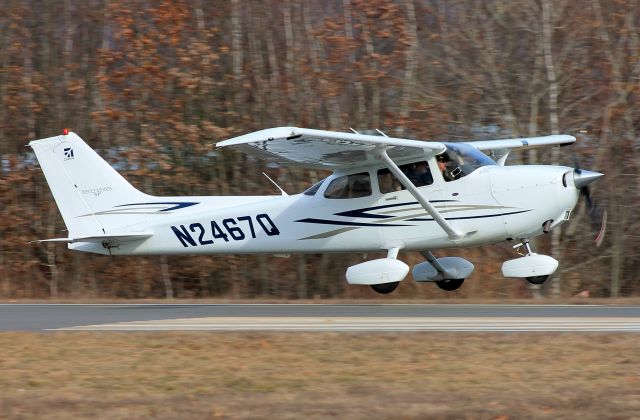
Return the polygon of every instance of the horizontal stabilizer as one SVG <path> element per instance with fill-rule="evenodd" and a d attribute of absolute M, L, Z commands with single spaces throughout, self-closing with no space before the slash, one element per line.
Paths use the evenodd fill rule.
<path fill-rule="evenodd" d="M 112 235 L 102 235 L 81 237 L 65 238 L 56 238 L 33 241 L 34 242 L 42 243 L 43 242 L 61 242 L 66 243 L 89 242 L 101 243 L 105 241 L 133 241 L 146 239 L 152 236 L 154 234 L 147 232 L 139 232 L 137 233 L 124 234 Z"/>

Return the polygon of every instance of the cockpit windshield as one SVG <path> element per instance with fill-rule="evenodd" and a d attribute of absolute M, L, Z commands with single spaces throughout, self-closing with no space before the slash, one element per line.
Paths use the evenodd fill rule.
<path fill-rule="evenodd" d="M 475 148 L 469 145 L 461 143 L 445 143 L 447 149 L 446 152 L 436 156 L 440 170 L 443 172 L 443 177 L 447 182 L 459 179 L 470 174 L 480 167 L 487 166 L 495 166 L 496 164 L 493 160 L 486 155 Z"/>
<path fill-rule="evenodd" d="M 304 191 L 304 195 L 313 196 L 314 196 L 320 187 L 321 187 L 325 180 L 324 179 L 316 183 L 306 190 Z"/>

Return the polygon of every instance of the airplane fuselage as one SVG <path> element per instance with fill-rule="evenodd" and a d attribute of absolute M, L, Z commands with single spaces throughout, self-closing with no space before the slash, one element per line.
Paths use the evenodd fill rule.
<path fill-rule="evenodd" d="M 568 220 L 580 194 L 590 197 L 587 185 L 601 177 L 601 173 L 556 166 L 504 166 L 511 149 L 568 145 L 576 141 L 573 136 L 566 135 L 464 142 L 432 142 L 356 133 L 344 133 L 294 127 L 277 127 L 246 134 L 217 143 L 217 147 L 231 147 L 279 165 L 291 165 L 332 171 L 332 175 L 298 195 L 218 197 L 154 197 L 139 191 L 118 173 L 76 134 L 71 132 L 30 142 L 67 228 L 67 236 L 47 239 L 43 242 L 63 242 L 76 251 L 116 255 L 135 255 L 272 254 L 386 251 L 386 256 L 347 267 L 345 278 L 349 284 L 370 286 L 378 293 L 391 293 L 410 272 L 416 282 L 435 282 L 440 289 L 451 291 L 458 289 L 474 270 L 473 263 L 459 257 L 435 257 L 431 250 L 477 246 L 513 239 L 519 241 L 527 253 L 503 262 L 501 270 L 504 277 L 526 278 L 531 284 L 541 284 L 558 268 L 558 260 L 531 250 L 529 238 L 545 233 Z M 411 267 L 397 258 L 401 250 L 419 250 L 426 260 Z M 601 240 L 607 217 L 604 211 L 599 236 Z"/>
<path fill-rule="evenodd" d="M 369 196 L 343 199 L 327 198 L 324 193 L 331 181 L 348 172 L 337 172 L 325 180 L 313 195 L 222 197 L 149 197 L 148 202 L 130 203 L 112 211 L 101 211 L 100 218 L 137 217 L 136 221 L 122 230 L 153 232 L 152 236 L 144 240 L 121 241 L 115 246 L 97 243 L 71 243 L 68 247 L 80 251 L 118 255 L 200 254 L 263 253 L 271 254 L 329 252 L 374 252 L 396 247 L 407 250 L 421 250 L 482 245 L 506 240 L 532 237 L 567 220 L 578 199 L 578 189 L 563 178 L 574 169 L 566 167 L 528 166 L 484 166 L 463 178 L 448 183 L 441 177 L 434 176 L 433 184 L 421 187 L 420 190 L 453 227 L 465 234 L 462 239 L 452 240 L 406 189 L 382 194 L 373 169 L 369 169 L 372 182 L 372 191 Z M 435 162 L 430 162 L 435 174 Z M 118 230 L 106 233 L 117 235 Z"/>

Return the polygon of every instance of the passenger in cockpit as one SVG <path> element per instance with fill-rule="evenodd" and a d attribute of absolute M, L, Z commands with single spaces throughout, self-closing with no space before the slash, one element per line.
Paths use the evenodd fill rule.
<path fill-rule="evenodd" d="M 419 161 L 414 164 L 409 173 L 408 176 L 411 182 L 417 187 L 433 184 L 433 179 L 431 173 L 429 169 L 426 161 Z"/>
<path fill-rule="evenodd" d="M 371 185 L 370 180 L 368 174 L 366 176 L 354 177 L 354 178 L 350 186 L 349 193 L 349 198 L 358 198 L 367 196 L 371 195 Z"/>
<path fill-rule="evenodd" d="M 378 172 L 378 180 L 379 188 L 381 193 L 387 193 L 402 190 L 399 184 L 395 178 L 388 169 L 383 169 Z"/>

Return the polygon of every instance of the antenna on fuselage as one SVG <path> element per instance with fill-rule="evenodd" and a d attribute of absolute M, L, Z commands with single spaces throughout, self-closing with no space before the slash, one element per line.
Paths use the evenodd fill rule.
<path fill-rule="evenodd" d="M 273 180 L 264 172 L 262 172 L 263 175 L 280 190 L 282 196 L 288 196 L 288 194 Z"/>

